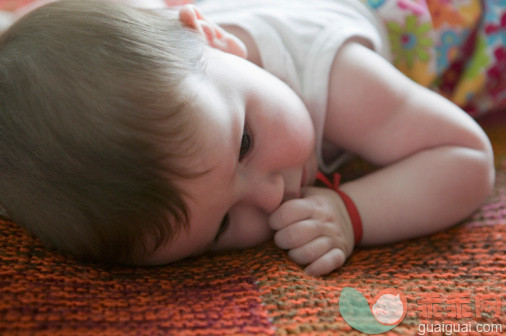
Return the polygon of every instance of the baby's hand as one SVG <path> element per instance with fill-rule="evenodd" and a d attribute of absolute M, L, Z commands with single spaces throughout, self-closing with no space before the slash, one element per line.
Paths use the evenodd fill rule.
<path fill-rule="evenodd" d="M 354 240 L 352 226 L 344 204 L 338 194 L 334 191 L 327 188 L 307 187 L 302 189 L 302 198 L 286 201 L 269 217 L 269 224 L 272 229 L 278 231 L 274 237 L 275 242 L 278 247 L 289 250 L 288 254 L 292 260 L 301 265 L 308 265 L 304 271 L 313 275 L 323 275 L 329 273 L 343 264 L 354 248 Z"/>

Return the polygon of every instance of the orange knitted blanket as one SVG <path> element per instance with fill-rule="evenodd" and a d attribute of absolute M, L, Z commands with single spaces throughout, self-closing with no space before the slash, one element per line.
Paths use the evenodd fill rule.
<path fill-rule="evenodd" d="M 13 223 L 0 220 L 0 335 L 318 335 L 341 334 L 360 335 L 342 318 L 339 303 L 343 288 L 350 287 L 360 291 L 370 301 L 380 291 L 393 288 L 403 293 L 407 300 L 407 312 L 403 322 L 387 333 L 391 335 L 413 335 L 432 330 L 437 336 L 460 327 L 460 335 L 498 335 L 505 326 L 506 294 L 506 113 L 489 116 L 482 124 L 493 142 L 496 157 L 497 181 L 494 193 L 476 213 L 451 229 L 431 236 L 379 247 L 358 249 L 340 269 L 323 278 L 309 277 L 271 242 L 249 250 L 210 254 L 161 267 L 151 268 L 106 267 L 90 264 L 84 264 L 51 251 Z M 345 171 L 345 176 L 365 169 L 362 164 L 354 163 Z"/>

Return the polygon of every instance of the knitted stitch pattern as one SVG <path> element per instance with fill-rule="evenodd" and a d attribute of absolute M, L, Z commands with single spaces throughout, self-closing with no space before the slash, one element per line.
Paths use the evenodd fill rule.
<path fill-rule="evenodd" d="M 402 323 L 386 334 L 391 335 L 418 335 L 421 324 L 458 324 L 476 329 L 480 325 L 504 325 L 506 309 L 506 243 L 506 116 L 504 112 L 501 117 L 491 116 L 484 126 L 492 141 L 496 157 L 497 181 L 494 193 L 477 212 L 455 227 L 431 236 L 373 248 L 357 249 L 343 267 L 325 277 L 315 278 L 307 275 L 271 242 L 248 250 L 210 254 L 161 267 L 148 268 L 110 267 L 82 263 L 46 248 L 41 243 L 15 224 L 5 220 L 0 221 L 0 335 L 301 335 L 361 334 L 346 323 L 339 312 L 339 298 L 343 287 L 351 287 L 360 291 L 369 299 L 385 288 L 399 289 L 407 298 L 407 313 Z M 344 178 L 371 169 L 360 162 L 355 162 L 344 170 Z M 482 333 L 483 335 L 500 335 L 499 331 Z M 458 333 L 475 335 L 480 333 Z"/>

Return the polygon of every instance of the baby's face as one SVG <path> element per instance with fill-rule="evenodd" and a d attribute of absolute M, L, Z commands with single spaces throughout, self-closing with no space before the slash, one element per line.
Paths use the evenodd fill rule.
<path fill-rule="evenodd" d="M 185 198 L 188 207 L 190 229 L 187 235 L 183 230 L 168 244 L 160 248 L 147 260 L 147 264 L 162 264 L 211 250 L 247 248 L 269 240 L 273 234 L 267 223 L 268 216 L 285 200 L 300 197 L 301 187 L 313 183 L 316 170 L 316 161 L 314 153 L 314 132 L 313 125 L 304 104 L 292 90 L 279 80 L 246 60 L 214 49 L 209 48 L 205 53 L 207 62 L 204 79 L 200 77 L 190 78 L 185 84 L 191 92 L 196 92 L 196 98 L 192 103 L 197 112 L 200 123 L 196 127 L 198 136 L 196 140 L 200 148 L 195 156 L 191 158 L 192 164 L 201 171 L 208 171 L 204 175 L 181 184 L 181 188 L 192 196 Z"/>

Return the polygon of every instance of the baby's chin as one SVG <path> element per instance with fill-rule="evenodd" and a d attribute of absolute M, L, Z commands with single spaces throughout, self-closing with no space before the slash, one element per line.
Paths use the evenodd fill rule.
<path fill-rule="evenodd" d="M 275 230 L 268 229 L 260 235 L 256 236 L 255 239 L 244 240 L 243 237 L 227 237 L 227 239 L 211 247 L 210 251 L 240 250 L 244 250 L 249 248 L 253 248 L 268 242 L 274 238 Z"/>

